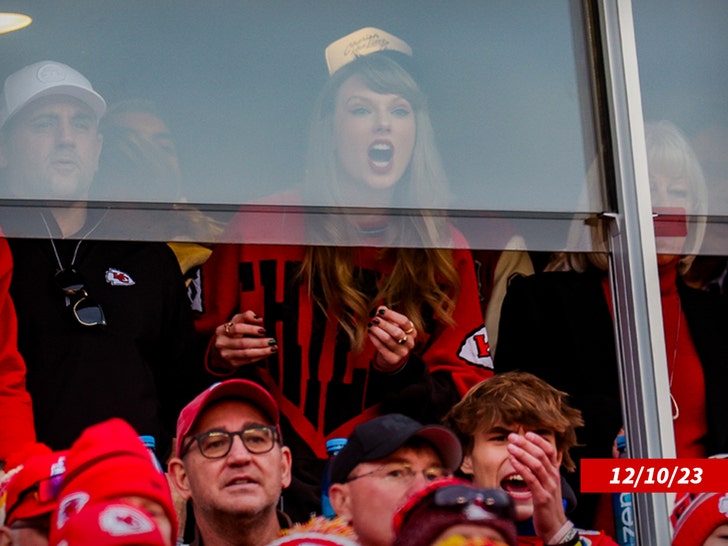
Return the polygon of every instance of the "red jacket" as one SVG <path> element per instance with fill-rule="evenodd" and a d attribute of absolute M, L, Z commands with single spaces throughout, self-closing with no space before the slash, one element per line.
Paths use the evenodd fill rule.
<path fill-rule="evenodd" d="M 285 228 L 283 233 L 268 225 L 266 215 L 244 214 L 231 223 L 223 241 L 250 241 L 250 244 L 218 244 L 202 269 L 202 285 L 199 302 L 202 313 L 196 317 L 196 327 L 201 334 L 212 335 L 216 327 L 228 321 L 235 313 L 251 310 L 263 317 L 266 335 L 276 339 L 280 351 L 259 363 L 239 368 L 234 375 L 258 381 L 267 387 L 281 407 L 283 439 L 295 453 L 294 486 L 286 491 L 302 509 L 300 514 L 294 513 L 289 503 L 284 510 L 297 521 L 305 521 L 312 510 L 317 510 L 317 494 L 326 456 L 325 443 L 328 438 L 348 437 L 355 425 L 382 413 L 397 412 L 406 414 L 422 422 L 436 422 L 471 386 L 494 375 L 480 306 L 472 257 L 461 234 L 453 230 L 453 237 L 457 239 L 453 256 L 461 281 L 461 291 L 453 315 L 456 325 L 448 326 L 424 308 L 426 334 L 418 337 L 418 347 L 401 370 L 393 374 L 378 373 L 370 364 L 375 354 L 375 347 L 368 340 L 359 354 L 350 350 L 349 341 L 336 320 L 329 319 L 309 295 L 308 285 L 300 279 L 299 270 L 307 248 L 290 239 L 302 236 L 304 228 L 299 218 L 276 217 Z M 391 272 L 393 265 L 379 259 L 379 249 L 372 247 L 356 247 L 354 262 L 362 287 L 375 287 L 378 278 Z M 296 490 L 300 480 L 306 491 Z"/>
<path fill-rule="evenodd" d="M 8 292 L 12 273 L 12 257 L 6 240 L 0 236 L 0 434 L 0 461 L 5 461 L 11 450 L 18 450 L 22 444 L 35 442 L 36 439 L 33 418 L 31 398 L 26 388 L 26 369 L 25 364 L 17 348 L 17 323 L 14 306 Z"/>

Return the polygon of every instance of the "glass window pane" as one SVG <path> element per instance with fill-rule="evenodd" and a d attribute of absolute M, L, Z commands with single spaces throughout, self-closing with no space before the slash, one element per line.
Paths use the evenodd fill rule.
<path fill-rule="evenodd" d="M 507 247 L 510 232 L 520 233 L 530 248 L 563 248 L 575 212 L 580 223 L 589 213 L 605 211 L 601 190 L 588 191 L 587 174 L 595 161 L 596 141 L 587 49 L 581 2 L 563 0 L 554 2 L 386 1 L 359 3 L 324 1 L 215 1 L 58 1 L 25 9 L 33 18 L 32 26 L 3 36 L 3 76 L 42 58 L 62 61 L 86 75 L 113 110 L 120 101 L 143 99 L 153 104 L 171 133 L 160 143 L 179 166 L 178 174 L 134 175 L 114 166 L 112 151 L 127 135 L 116 127 L 105 127 L 105 150 L 90 198 L 103 211 L 111 201 L 116 209 L 110 216 L 123 218 L 114 232 L 96 232 L 95 237 L 169 238 L 174 235 L 212 241 L 220 234 L 188 228 L 200 220 L 199 210 L 209 211 L 222 226 L 242 204 L 255 212 L 254 219 L 270 229 L 249 234 L 248 241 L 264 235 L 298 239 L 284 219 L 304 215 L 312 222 L 333 212 L 348 215 L 370 205 L 359 198 L 335 199 L 327 190 L 292 199 L 289 192 L 304 180 L 310 119 L 317 95 L 328 79 L 323 49 L 331 42 L 361 27 L 379 27 L 406 41 L 414 51 L 418 84 L 426 94 L 436 144 L 449 185 L 451 199 L 403 193 L 386 204 L 392 218 L 416 214 L 425 208 L 455 221 L 473 247 Z M 38 225 L 25 209 L 43 199 L 58 199 L 57 195 L 30 196 L 34 202 L 17 201 L 20 196 L 1 185 L 0 200 L 8 234 L 33 235 Z M 170 203 L 189 203 L 195 207 L 173 207 Z"/>
<path fill-rule="evenodd" d="M 676 0 L 648 0 L 633 3 L 634 17 L 644 117 L 647 122 L 666 120 L 672 123 L 685 135 L 700 163 L 707 187 L 707 201 L 702 208 L 708 215 L 705 235 L 700 252 L 704 254 L 728 255 L 728 136 L 728 67 L 725 62 L 725 54 L 728 49 L 728 4 L 720 0 L 703 0 L 687 3 Z M 691 224 L 702 223 L 702 219 L 690 217 Z"/>

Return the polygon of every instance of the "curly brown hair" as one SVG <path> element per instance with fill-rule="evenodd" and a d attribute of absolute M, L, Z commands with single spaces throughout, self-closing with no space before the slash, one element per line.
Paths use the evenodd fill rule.
<path fill-rule="evenodd" d="M 499 374 L 472 387 L 460 402 L 455 405 L 444 418 L 444 424 L 454 430 L 460 438 L 466 455 L 472 452 L 474 435 L 481 430 L 489 430 L 498 425 L 521 425 L 530 430 L 548 429 L 554 432 L 557 450 L 563 456 L 562 463 L 566 470 L 571 471 L 575 470 L 575 465 L 569 454 L 569 450 L 577 444 L 575 429 L 584 425 L 580 411 L 569 406 L 567 393 L 558 390 L 539 378 L 529 373 L 516 371 Z"/>

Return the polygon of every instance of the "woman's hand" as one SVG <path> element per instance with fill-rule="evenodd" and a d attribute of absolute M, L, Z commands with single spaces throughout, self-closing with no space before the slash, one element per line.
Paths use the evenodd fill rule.
<path fill-rule="evenodd" d="M 215 331 L 214 352 L 212 366 L 215 370 L 220 369 L 233 370 L 241 366 L 251 364 L 259 361 L 278 351 L 277 340 L 266 336 L 266 332 L 263 326 L 263 318 L 249 310 L 242 313 L 234 315 L 231 321 L 217 327 Z"/>
<path fill-rule="evenodd" d="M 384 306 L 380 306 L 368 325 L 368 337 L 377 350 L 374 360 L 374 367 L 380 371 L 390 373 L 398 370 L 405 364 L 416 344 L 417 332 L 413 324 L 407 317 Z"/>

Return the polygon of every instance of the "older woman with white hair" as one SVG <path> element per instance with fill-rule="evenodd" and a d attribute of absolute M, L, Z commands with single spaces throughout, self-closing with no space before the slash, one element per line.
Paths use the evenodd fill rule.
<path fill-rule="evenodd" d="M 723 361 L 728 351 L 728 308 L 725 301 L 712 294 L 689 287 L 683 280 L 701 244 L 705 229 L 707 193 L 700 165 L 686 138 L 673 123 L 661 121 L 646 124 L 645 131 L 653 211 L 671 405 L 678 457 L 703 457 L 728 450 L 728 399 L 725 395 L 728 373 Z M 579 433 L 580 447 L 573 450 L 576 460 L 586 457 L 610 457 L 613 441 L 621 426 L 621 411 L 617 353 L 614 340 L 613 312 L 608 274 L 607 233 L 604 225 L 580 232 L 591 237 L 592 253 L 557 254 L 543 273 L 513 281 L 506 296 L 501 317 L 496 373 L 518 368 L 535 374 L 571 396 L 573 405 L 582 411 L 586 426 Z M 575 520 L 582 526 L 592 526 L 597 498 L 581 494 Z M 578 488 L 578 472 L 572 483 Z"/>

